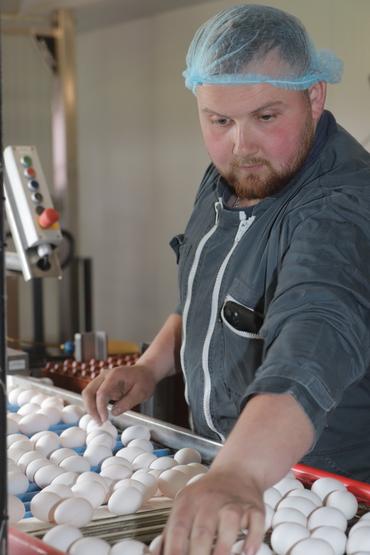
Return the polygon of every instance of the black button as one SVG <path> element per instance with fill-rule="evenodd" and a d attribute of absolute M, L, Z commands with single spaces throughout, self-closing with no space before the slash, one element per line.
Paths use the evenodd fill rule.
<path fill-rule="evenodd" d="M 37 205 L 35 209 L 37 214 L 40 215 L 42 214 L 45 209 L 43 205 Z"/>
<path fill-rule="evenodd" d="M 38 192 L 32 194 L 32 198 L 33 202 L 37 203 L 42 202 L 43 198 L 42 194 Z"/>

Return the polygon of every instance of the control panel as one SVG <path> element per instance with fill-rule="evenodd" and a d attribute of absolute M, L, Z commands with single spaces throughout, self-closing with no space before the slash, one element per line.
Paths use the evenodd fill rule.
<path fill-rule="evenodd" d="M 9 146 L 4 150 L 6 211 L 11 231 L 21 263 L 24 276 L 26 280 L 32 277 L 39 277 L 60 275 L 60 268 L 54 252 L 62 240 L 58 212 L 54 209 L 40 160 L 35 146 Z"/>

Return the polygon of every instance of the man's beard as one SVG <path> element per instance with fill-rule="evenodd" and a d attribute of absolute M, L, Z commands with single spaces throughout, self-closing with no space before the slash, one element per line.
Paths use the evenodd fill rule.
<path fill-rule="evenodd" d="M 274 195 L 283 189 L 300 169 L 306 160 L 309 151 L 313 143 L 315 135 L 313 121 L 311 115 L 306 118 L 306 123 L 301 136 L 296 155 L 293 161 L 278 170 L 272 167 L 271 163 L 263 158 L 249 157 L 234 159 L 231 164 L 231 168 L 229 172 L 220 172 L 232 188 L 236 196 L 241 199 L 262 199 Z M 248 175 L 239 175 L 239 168 L 245 166 L 262 165 L 269 170 L 267 175 L 261 176 L 252 172 Z"/>

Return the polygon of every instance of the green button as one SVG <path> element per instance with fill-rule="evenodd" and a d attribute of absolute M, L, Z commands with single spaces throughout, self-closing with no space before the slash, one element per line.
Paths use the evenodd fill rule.
<path fill-rule="evenodd" d="M 28 167 L 32 166 L 32 159 L 31 157 L 26 155 L 21 158 L 21 163 L 24 167 Z"/>

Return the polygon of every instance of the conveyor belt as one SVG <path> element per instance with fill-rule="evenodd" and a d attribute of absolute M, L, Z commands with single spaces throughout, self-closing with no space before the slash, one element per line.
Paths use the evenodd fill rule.
<path fill-rule="evenodd" d="M 162 531 L 170 511 L 172 501 L 167 498 L 152 498 L 137 514 L 122 516 L 112 516 L 105 507 L 101 507 L 95 511 L 94 517 L 90 524 L 80 529 L 84 536 L 98 536 L 113 544 L 119 540 L 128 537 L 148 543 Z M 221 444 L 195 435 L 189 430 L 165 423 L 159 420 L 136 413 L 131 410 L 118 417 L 109 416 L 119 431 L 133 424 L 143 424 L 150 430 L 152 440 L 158 444 L 175 451 L 185 446 L 197 449 L 201 454 L 204 464 L 211 462 L 221 447 Z M 343 482 L 356 496 L 360 502 L 358 513 L 351 525 L 365 512 L 370 510 L 370 485 L 355 481 L 302 465 L 296 465 L 293 469 L 299 479 L 308 486 L 318 478 L 325 476 L 331 476 Z M 72 404 L 83 405 L 81 395 L 59 388 L 41 383 L 35 379 L 16 376 L 11 378 L 21 386 L 27 387 L 32 386 L 49 395 L 57 395 Z M 42 538 L 46 531 L 52 525 L 40 523 L 37 519 L 29 519 L 21 523 L 20 529 L 37 538 Z M 26 555 L 37 552 L 29 551 Z"/>

